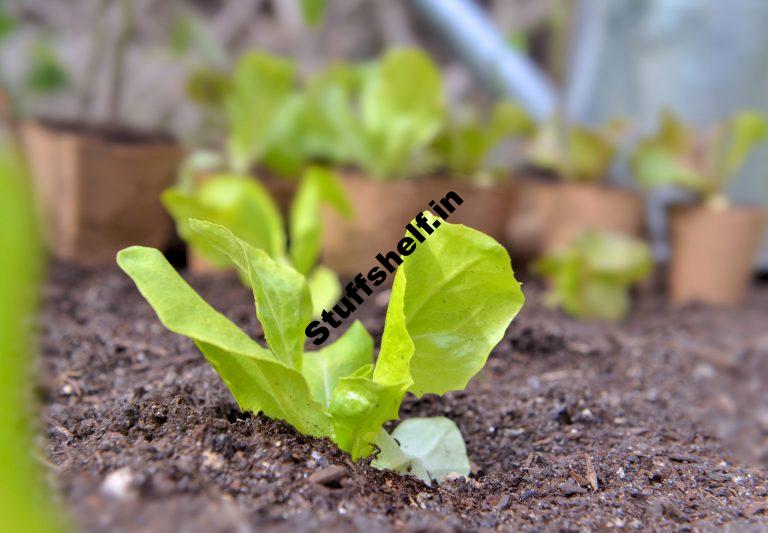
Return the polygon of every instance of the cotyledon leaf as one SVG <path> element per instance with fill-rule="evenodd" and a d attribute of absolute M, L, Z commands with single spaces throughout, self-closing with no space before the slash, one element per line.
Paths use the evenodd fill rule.
<path fill-rule="evenodd" d="M 171 331 L 191 338 L 218 372 L 242 409 L 257 412 L 262 411 L 268 416 L 285 420 L 304 433 L 315 436 L 333 436 L 332 423 L 324 408 L 313 400 L 308 385 L 299 371 L 278 361 L 271 352 L 262 347 L 230 321 L 207 304 L 179 275 L 157 249 L 134 246 L 123 250 L 117 256 L 118 265 L 133 279 L 141 293 L 154 309 L 162 323 Z"/>
<path fill-rule="evenodd" d="M 372 468 L 389 469 L 404 475 L 410 474 L 418 478 L 430 487 L 433 480 L 440 482 L 450 474 L 470 475 L 470 464 L 461 432 L 454 422 L 445 417 L 432 417 L 428 418 L 411 418 L 401 422 L 390 436 L 383 428 L 375 440 L 380 452 L 371 464 Z"/>
<path fill-rule="evenodd" d="M 209 222 L 191 219 L 189 225 L 191 231 L 204 238 L 220 252 L 228 257 L 239 270 L 247 274 L 252 286 L 258 318 L 263 328 L 267 342 L 275 355 L 281 362 L 294 368 L 300 369 L 305 338 L 304 329 L 312 316 L 312 305 L 309 289 L 303 277 L 289 266 L 275 261 L 263 251 L 255 248 L 242 241 L 226 228 Z"/>

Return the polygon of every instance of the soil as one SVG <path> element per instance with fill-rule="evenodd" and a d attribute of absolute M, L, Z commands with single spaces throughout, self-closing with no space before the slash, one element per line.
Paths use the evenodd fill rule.
<path fill-rule="evenodd" d="M 42 322 L 42 377 L 40 388 L 51 472 L 76 521 L 87 531 L 247 531 L 252 529 L 362 531 L 415 530 L 600 530 L 608 528 L 683 530 L 762 530 L 768 526 L 768 350 L 768 286 L 756 287 L 743 310 L 715 311 L 697 307 L 670 309 L 659 295 L 646 290 L 629 320 L 617 325 L 579 322 L 540 306 L 542 291 L 531 281 L 524 286 L 528 302 L 485 367 L 465 391 L 405 401 L 400 417 L 446 415 L 457 423 L 465 437 L 474 474 L 429 489 L 418 480 L 371 469 L 368 460 L 353 462 L 329 441 L 304 437 L 280 421 L 240 412 L 227 390 L 190 341 L 166 331 L 127 278 L 115 270 L 90 270 L 53 264 Z M 260 335 L 250 296 L 234 278 L 189 278 L 207 300 L 254 336 Z M 360 314 L 373 336 L 381 336 L 385 297 L 370 300 Z"/>

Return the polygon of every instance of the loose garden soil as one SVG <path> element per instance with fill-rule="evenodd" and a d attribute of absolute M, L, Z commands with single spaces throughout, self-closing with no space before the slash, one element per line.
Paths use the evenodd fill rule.
<path fill-rule="evenodd" d="M 457 423 L 465 437 L 474 473 L 430 489 L 417 480 L 371 469 L 368 460 L 353 462 L 330 442 L 302 436 L 284 423 L 240 412 L 219 378 L 188 340 L 165 330 L 128 278 L 116 270 L 91 270 L 53 264 L 42 319 L 42 376 L 40 385 L 50 470 L 76 522 L 87 531 L 247 531 L 252 529 L 357 531 L 506 529 L 512 530 L 633 529 L 762 530 L 768 526 L 768 286 L 755 288 L 743 310 L 713 311 L 698 307 L 671 309 L 656 293 L 644 293 L 630 319 L 619 325 L 582 323 L 541 307 L 542 289 L 532 282 L 523 285 L 528 301 L 485 367 L 465 391 L 404 402 L 400 417 L 446 415 Z M 260 335 L 250 294 L 233 278 L 190 278 L 191 282 L 207 300 L 254 336 Z M 386 299 L 380 296 L 359 313 L 371 333 L 380 338 Z"/>

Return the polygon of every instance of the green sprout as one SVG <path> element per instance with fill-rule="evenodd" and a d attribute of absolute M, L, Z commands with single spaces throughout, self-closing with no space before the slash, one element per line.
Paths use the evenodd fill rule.
<path fill-rule="evenodd" d="M 579 235 L 568 247 L 548 253 L 534 265 L 534 271 L 549 281 L 551 289 L 547 295 L 547 303 L 552 306 L 560 306 L 567 314 L 584 319 L 620 320 L 628 313 L 630 305 L 629 289 L 632 285 L 646 278 L 653 268 L 653 260 L 648 246 L 639 240 L 616 234 L 593 231 L 588 231 Z"/>
<path fill-rule="evenodd" d="M 317 352 L 304 352 L 305 328 L 313 316 L 309 285 L 299 272 L 240 239 L 224 227 L 199 220 L 189 220 L 189 230 L 230 259 L 253 288 L 257 316 L 263 328 L 267 347 L 261 346 L 200 298 L 155 248 L 129 247 L 118 254 L 117 263 L 134 281 L 167 329 L 191 338 L 228 387 L 242 410 L 284 420 L 306 435 L 330 438 L 355 459 L 371 456 L 379 449 L 374 466 L 414 474 L 425 482 L 440 481 L 448 472 L 469 475 L 469 464 L 460 430 L 442 418 L 405 421 L 390 437 L 382 427 L 385 422 L 398 419 L 399 408 L 407 391 L 419 396 L 464 389 L 470 379 L 482 369 L 490 353 L 524 303 L 524 297 L 512 271 L 507 251 L 490 237 L 467 227 L 443 222 L 439 230 L 408 257 L 395 276 L 378 357 L 373 361 L 373 340 L 361 323 L 356 321 L 339 339 Z"/>
<path fill-rule="evenodd" d="M 288 231 L 277 206 L 264 186 L 256 180 L 233 174 L 216 174 L 192 190 L 179 186 L 167 189 L 162 196 L 163 203 L 175 221 L 178 233 L 194 250 L 215 266 L 224 267 L 231 265 L 230 259 L 205 237 L 197 234 L 190 229 L 188 221 L 192 218 L 202 219 L 226 226 L 236 232 L 244 242 L 267 253 L 274 260 L 289 264 L 308 279 L 316 314 L 335 302 L 341 294 L 340 284 L 335 273 L 326 267 L 316 264 L 320 254 L 323 229 L 320 210 L 323 204 L 329 205 L 346 217 L 352 217 L 352 209 L 335 173 L 327 169 L 315 166 L 306 170 L 292 203 L 289 218 Z"/>

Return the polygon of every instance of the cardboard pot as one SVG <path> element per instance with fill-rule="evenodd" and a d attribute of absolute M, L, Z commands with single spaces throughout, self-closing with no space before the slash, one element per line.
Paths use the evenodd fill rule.
<path fill-rule="evenodd" d="M 410 181 L 385 182 L 368 179 L 357 173 L 345 173 L 340 179 L 355 212 L 355 217 L 349 221 L 328 207 L 323 208 L 324 229 L 322 262 L 337 272 L 342 278 L 354 276 L 359 272 L 366 273 L 376 264 L 376 254 L 395 250 L 398 241 L 404 237 L 406 224 L 421 210 L 426 209 L 435 189 L 432 185 Z"/>
<path fill-rule="evenodd" d="M 743 300 L 752 274 L 755 260 L 766 221 L 766 212 L 761 208 L 744 207 L 721 209 L 715 209 L 700 205 L 672 206 L 668 211 L 669 239 L 671 254 L 668 276 L 668 288 L 671 301 L 678 304 L 694 301 L 717 306 L 732 306 L 740 304 Z"/>
<path fill-rule="evenodd" d="M 545 249 L 547 232 L 552 225 L 556 214 L 559 183 L 527 178 L 523 178 L 516 181 L 515 194 L 510 197 L 510 204 L 504 228 L 504 240 L 508 247 L 514 263 L 525 264 L 539 257 Z"/>
<path fill-rule="evenodd" d="M 416 195 L 421 199 L 425 199 L 424 208 L 429 209 L 428 202 L 432 200 L 439 202 L 449 191 L 454 191 L 462 198 L 463 202 L 448 218 L 448 222 L 466 225 L 487 234 L 500 242 L 505 241 L 504 230 L 506 221 L 512 198 L 516 190 L 514 182 L 483 184 L 478 184 L 448 179 L 431 178 L 427 180 L 415 182 L 416 186 L 421 192 Z"/>
<path fill-rule="evenodd" d="M 643 196 L 634 192 L 606 185 L 559 183 L 556 192 L 557 196 L 551 224 L 546 233 L 545 244 L 546 249 L 552 249 L 568 245 L 574 238 L 584 231 L 589 230 L 605 231 L 635 237 L 642 237 L 645 225 L 645 208 Z"/>
<path fill-rule="evenodd" d="M 182 151 L 169 139 L 118 138 L 102 137 L 94 133 L 83 133 L 72 128 L 40 122 L 27 122 L 22 127 L 22 140 L 32 174 L 47 244 L 55 257 L 84 264 L 113 263 L 117 250 L 132 245 L 164 247 L 172 235 L 172 224 L 160 201 L 161 191 L 173 183 Z"/>

